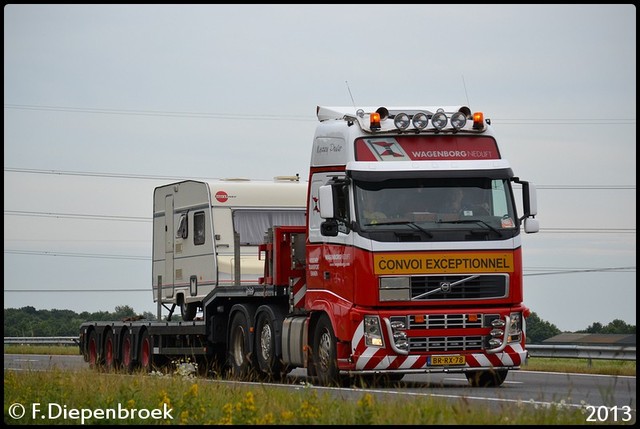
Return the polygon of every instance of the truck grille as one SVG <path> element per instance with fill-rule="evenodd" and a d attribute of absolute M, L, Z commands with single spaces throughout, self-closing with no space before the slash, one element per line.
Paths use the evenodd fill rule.
<path fill-rule="evenodd" d="M 471 328 L 483 328 L 483 318 L 479 317 L 474 321 L 469 320 L 466 314 L 430 314 L 422 317 L 418 316 L 410 315 L 409 320 L 408 329 L 448 329 Z"/>
<path fill-rule="evenodd" d="M 471 313 L 467 314 L 416 314 L 404 316 L 390 316 L 392 326 L 402 326 L 398 331 L 405 332 L 409 352 L 445 352 L 480 351 L 486 348 L 485 341 L 487 337 L 482 335 L 460 335 L 460 331 L 455 333 L 458 335 L 442 335 L 442 330 L 451 329 L 472 329 L 491 328 L 493 320 L 501 318 L 499 314 L 478 314 Z M 425 330 L 432 330 L 439 335 L 425 336 Z M 419 335 L 412 335 L 411 330 L 423 332 L 415 332 Z"/>
<path fill-rule="evenodd" d="M 483 343 L 482 336 L 457 336 L 455 337 L 409 337 L 409 352 L 432 352 L 455 351 L 466 351 L 483 350 Z"/>
<path fill-rule="evenodd" d="M 480 275 L 470 279 L 471 275 L 448 275 L 426 276 L 417 276 L 411 277 L 411 299 L 424 301 L 445 300 L 462 300 L 503 298 L 508 296 L 508 275 L 501 274 L 499 275 Z M 443 287 L 443 285 L 451 285 L 450 287 Z M 453 285 L 452 284 L 461 281 L 460 283 Z"/>

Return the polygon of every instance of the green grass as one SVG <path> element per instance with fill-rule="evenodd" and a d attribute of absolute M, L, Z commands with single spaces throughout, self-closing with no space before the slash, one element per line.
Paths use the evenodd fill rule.
<path fill-rule="evenodd" d="M 629 376 L 636 376 L 636 360 L 626 360 L 574 359 L 548 358 L 529 358 L 526 364 L 521 367 L 521 370 L 575 373 L 612 375 Z"/>
<path fill-rule="evenodd" d="M 472 404 L 463 398 L 456 401 L 430 397 L 396 400 L 380 399 L 365 391 L 349 400 L 331 393 L 322 393 L 308 386 L 300 385 L 296 390 L 272 388 L 268 385 L 250 386 L 228 382 L 218 383 L 184 374 L 159 375 L 155 373 L 130 375 L 101 373 L 88 370 L 73 372 L 55 370 L 48 372 L 22 372 L 4 371 L 5 424 L 172 424 L 321 425 L 387 425 L 480 424 L 484 425 L 521 424 L 544 425 L 555 424 L 586 424 L 587 409 L 555 404 L 545 407 L 537 407 L 530 403 L 506 404 L 498 408 Z M 21 418 L 13 418 L 11 405 L 17 403 L 26 408 L 26 413 Z M 148 414 L 159 409 L 157 419 Z M 161 410 L 168 410 L 170 414 L 163 416 Z"/>
<path fill-rule="evenodd" d="M 59 355 L 80 355 L 79 348 L 78 346 L 64 345 L 34 345 L 12 344 L 4 344 L 4 354 L 36 354 Z"/>

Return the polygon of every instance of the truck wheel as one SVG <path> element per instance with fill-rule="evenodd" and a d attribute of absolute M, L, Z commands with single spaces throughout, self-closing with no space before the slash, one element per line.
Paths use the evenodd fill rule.
<path fill-rule="evenodd" d="M 104 347 L 104 357 L 105 367 L 107 371 L 111 371 L 115 370 L 117 362 L 115 351 L 115 336 L 112 330 L 109 330 L 106 334 L 105 342 Z"/>
<path fill-rule="evenodd" d="M 276 353 L 276 331 L 274 321 L 269 312 L 263 310 L 258 317 L 256 325 L 256 344 L 255 348 L 258 367 L 263 374 L 270 378 L 279 378 L 282 374 L 283 365 Z"/>
<path fill-rule="evenodd" d="M 134 364 L 132 354 L 132 335 L 127 331 L 123 336 L 121 349 L 122 365 L 126 372 L 131 373 L 134 368 Z"/>
<path fill-rule="evenodd" d="M 322 385 L 340 384 L 339 373 L 337 365 L 336 348 L 336 339 L 330 321 L 327 316 L 322 316 L 318 321 L 314 332 L 313 351 L 313 362 L 317 378 Z"/>
<path fill-rule="evenodd" d="M 508 370 L 501 369 L 499 370 L 492 370 L 474 371 L 470 371 L 465 373 L 467 379 L 472 387 L 497 387 L 502 385 L 508 373 Z"/>
<path fill-rule="evenodd" d="M 230 368 L 232 377 L 243 378 L 248 376 L 250 367 L 250 362 L 249 355 L 251 351 L 248 322 L 245 315 L 241 310 L 234 314 L 230 325 L 229 338 L 228 361 Z"/>
<path fill-rule="evenodd" d="M 99 350 L 96 331 L 92 331 L 89 336 L 88 343 L 88 360 L 90 368 L 96 369 L 99 365 Z"/>
<path fill-rule="evenodd" d="M 152 340 L 147 331 L 146 330 L 141 334 L 139 351 L 138 358 L 138 362 L 140 367 L 143 372 L 151 372 L 153 364 L 152 345 Z"/>

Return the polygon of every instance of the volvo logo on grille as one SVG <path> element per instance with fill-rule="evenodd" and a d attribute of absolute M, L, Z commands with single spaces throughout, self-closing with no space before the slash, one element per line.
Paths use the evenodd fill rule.
<path fill-rule="evenodd" d="M 447 293 L 451 291 L 451 283 L 449 282 L 441 282 L 440 284 L 440 288 L 441 292 L 446 293 Z"/>

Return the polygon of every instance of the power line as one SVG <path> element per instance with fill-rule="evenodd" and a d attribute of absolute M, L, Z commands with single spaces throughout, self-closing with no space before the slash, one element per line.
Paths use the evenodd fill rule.
<path fill-rule="evenodd" d="M 18 242 L 22 243 L 27 242 L 52 242 L 59 243 L 63 242 L 68 243 L 94 243 L 98 242 L 111 243 L 142 243 L 151 244 L 151 238 L 147 239 L 99 239 L 93 238 L 71 239 L 66 238 L 64 239 L 56 239 L 34 238 L 6 238 L 5 236 L 4 241 L 7 242 Z"/>
<path fill-rule="evenodd" d="M 72 289 L 4 289 L 4 292 L 15 292 L 19 293 L 26 292 L 30 293 L 55 292 L 61 292 L 65 293 L 70 292 L 76 293 L 95 292 L 115 292 L 119 293 L 126 292 L 148 292 L 152 289 L 148 288 L 136 288 L 132 289 L 94 289 L 90 290 Z"/>
<path fill-rule="evenodd" d="M 4 292 L 23 293 L 50 293 L 87 292 L 93 293 L 94 292 L 111 292 L 115 293 L 130 292 L 148 292 L 151 288 L 129 288 L 125 289 L 93 289 L 89 290 L 85 289 L 5 289 Z M 545 275 L 568 274 L 584 273 L 605 272 L 636 272 L 636 266 L 631 267 L 617 267 L 603 268 L 562 270 L 560 267 L 557 271 L 545 273 L 529 274 L 523 274 L 523 276 L 538 276 Z"/>
<path fill-rule="evenodd" d="M 15 254 L 28 255 L 49 256 L 72 257 L 87 258 L 110 259 L 144 260 L 151 260 L 151 257 L 142 256 L 122 255 L 100 254 L 78 253 L 67 252 L 47 251 L 14 250 L 10 249 L 3 252 L 6 254 Z"/>
<path fill-rule="evenodd" d="M 203 112 L 181 112 L 171 111 L 137 110 L 113 109 L 99 108 L 56 106 L 22 105 L 20 104 L 5 104 L 4 109 L 40 111 L 52 111 L 72 113 L 106 114 L 113 115 L 143 116 L 160 117 L 173 117 L 196 118 L 218 119 L 231 120 L 265 120 L 310 121 L 317 121 L 313 116 L 290 115 L 244 114 L 215 113 Z"/>
<path fill-rule="evenodd" d="M 521 119 L 491 118 L 492 123 L 503 125 L 582 125 L 635 125 L 637 120 L 633 119 L 621 118 L 611 119 L 600 118 L 594 119 L 564 118 L 544 119 Z"/>
<path fill-rule="evenodd" d="M 10 210 L 5 210 L 3 214 L 8 215 L 34 217 L 48 217 L 61 218 L 84 219 L 98 220 L 121 221 L 146 222 L 151 222 L 153 219 L 146 217 L 120 216 L 112 215 L 86 214 L 65 213 L 47 212 L 26 211 Z"/>
<path fill-rule="evenodd" d="M 212 180 L 219 180 L 222 178 L 208 177 L 195 177 L 173 176 L 145 175 L 125 173 L 113 173 L 97 172 L 75 171 L 34 169 L 11 167 L 4 167 L 4 172 L 35 174 L 58 175 L 96 177 L 134 179 L 161 180 L 184 180 L 189 179 Z M 635 190 L 637 185 L 564 185 L 536 185 L 536 189 L 559 190 L 575 190 L 579 189 L 586 190 Z"/>
<path fill-rule="evenodd" d="M 524 268 L 525 276 L 535 276 L 578 273 L 595 272 L 635 272 L 636 266 L 630 266 L 628 267 L 614 267 L 592 268 L 573 268 L 551 267 L 532 267 Z M 33 251 L 8 249 L 3 252 L 7 254 L 34 255 L 43 256 L 78 257 L 106 259 L 144 260 L 148 262 L 152 257 L 129 255 L 97 254 L 93 254 L 47 251 Z M 541 269 L 546 271 L 526 274 L 529 271 L 540 271 Z"/>
<path fill-rule="evenodd" d="M 555 228 L 549 227 L 545 228 L 541 227 L 539 232 L 554 233 L 617 233 L 636 233 L 636 228 L 560 228 Z"/>
<path fill-rule="evenodd" d="M 555 190 L 635 190 L 637 185 L 536 185 L 536 189 Z"/>
<path fill-rule="evenodd" d="M 167 176 L 144 175 L 111 173 L 95 172 L 71 171 L 49 170 L 36 169 L 16 168 L 5 167 L 3 171 L 8 172 L 34 174 L 58 175 L 63 176 L 67 175 L 70 176 L 98 177 L 112 178 L 135 179 L 160 180 L 184 180 L 188 177 Z M 214 180 L 219 180 L 219 178 L 189 177 L 191 179 Z"/>
<path fill-rule="evenodd" d="M 43 217 L 64 218 L 94 220 L 123 221 L 144 222 L 151 222 L 152 218 L 143 217 L 123 216 L 92 214 L 81 214 L 67 213 L 45 212 L 28 211 L 6 210 L 3 212 L 6 215 L 34 217 Z M 579 233 L 583 234 L 596 233 L 612 234 L 625 233 L 636 233 L 636 228 L 576 228 L 551 227 L 547 228 L 540 228 L 540 232 L 547 233 Z"/>
<path fill-rule="evenodd" d="M 581 273 L 604 272 L 636 272 L 636 267 L 634 266 L 632 267 L 619 267 L 603 268 L 581 269 L 557 269 L 556 271 L 550 272 L 535 273 L 523 274 L 523 276 L 541 276 L 546 275 L 569 274 Z M 522 271 L 528 271 L 526 268 Z"/>
<path fill-rule="evenodd" d="M 281 115 L 224 113 L 167 111 L 149 110 L 116 109 L 81 107 L 14 104 L 4 104 L 4 109 L 36 111 L 51 111 L 73 113 L 82 113 L 139 116 L 200 118 L 234 120 L 285 120 L 308 121 L 317 121 L 313 116 L 291 115 Z M 557 125 L 635 125 L 636 119 L 632 118 L 601 118 L 491 118 L 495 122 L 499 122 L 503 125 L 532 125 L 536 124 Z"/>

